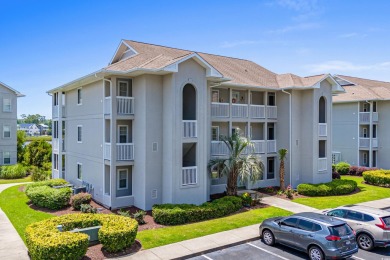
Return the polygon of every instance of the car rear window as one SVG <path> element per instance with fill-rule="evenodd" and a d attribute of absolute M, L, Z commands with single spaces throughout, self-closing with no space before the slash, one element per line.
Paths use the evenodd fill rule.
<path fill-rule="evenodd" d="M 382 219 L 386 226 L 390 226 L 390 216 L 385 216 L 387 217 L 382 217 Z"/>
<path fill-rule="evenodd" d="M 342 224 L 342 225 L 333 226 L 329 227 L 330 233 L 333 235 L 341 237 L 344 236 L 349 235 L 353 233 L 352 229 L 346 224 Z"/>

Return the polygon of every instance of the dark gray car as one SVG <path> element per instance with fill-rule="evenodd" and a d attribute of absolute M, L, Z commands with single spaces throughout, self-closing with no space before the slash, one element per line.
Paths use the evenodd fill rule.
<path fill-rule="evenodd" d="M 284 217 L 271 218 L 264 221 L 259 228 L 260 236 L 263 240 L 265 244 L 273 246 L 276 242 L 308 253 L 310 259 L 315 260 L 321 260 L 329 258 L 336 259 L 349 257 L 358 252 L 358 248 L 355 235 L 352 229 L 344 221 L 317 213 L 306 212 Z"/>

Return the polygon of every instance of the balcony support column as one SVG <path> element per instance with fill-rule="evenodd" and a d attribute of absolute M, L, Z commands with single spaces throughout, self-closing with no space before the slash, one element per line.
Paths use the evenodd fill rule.
<path fill-rule="evenodd" d="M 111 145 L 110 147 L 111 151 L 110 156 L 111 154 L 110 161 L 110 166 L 111 194 L 111 198 L 116 197 L 116 163 L 117 153 L 116 149 L 117 137 L 116 122 L 117 124 L 117 98 L 116 100 L 117 92 L 117 78 L 112 76 L 111 81 L 111 106 L 110 129 L 110 141 Z"/>
<path fill-rule="evenodd" d="M 62 105 L 63 105 L 62 102 L 62 91 L 59 91 L 58 94 L 58 138 L 58 169 L 59 177 L 62 178 L 62 156 L 63 146 L 62 148 L 63 142 L 63 126 L 62 121 L 63 123 Z"/>
<path fill-rule="evenodd" d="M 373 137 L 373 102 L 371 101 L 367 103 L 369 103 L 370 111 L 370 115 L 369 132 L 369 167 L 372 167 L 373 155 L 372 147 Z"/>

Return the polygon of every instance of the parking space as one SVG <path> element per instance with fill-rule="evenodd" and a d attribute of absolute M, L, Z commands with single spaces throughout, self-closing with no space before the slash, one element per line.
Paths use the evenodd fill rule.
<path fill-rule="evenodd" d="M 195 260 L 215 260 L 238 259 L 253 260 L 257 259 L 282 260 L 297 260 L 308 259 L 308 257 L 305 253 L 297 251 L 281 245 L 277 245 L 273 247 L 268 246 L 259 240 L 239 245 L 216 251 L 196 257 L 190 259 Z M 390 248 L 378 248 L 371 252 L 361 250 L 356 254 L 348 260 L 367 260 L 390 259 Z"/>

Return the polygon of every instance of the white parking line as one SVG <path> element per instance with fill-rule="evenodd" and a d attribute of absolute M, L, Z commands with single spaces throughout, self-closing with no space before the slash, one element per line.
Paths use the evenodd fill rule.
<path fill-rule="evenodd" d="M 358 260 L 365 260 L 365 259 L 358 257 L 354 256 L 350 257 Z"/>
<path fill-rule="evenodd" d="M 205 255 L 200 255 L 203 257 L 209 260 L 213 260 L 213 259 Z"/>
<path fill-rule="evenodd" d="M 277 254 L 262 248 L 257 246 L 250 243 L 246 243 L 249 245 L 265 252 L 280 258 L 284 260 L 289 260 L 289 259 Z"/>

